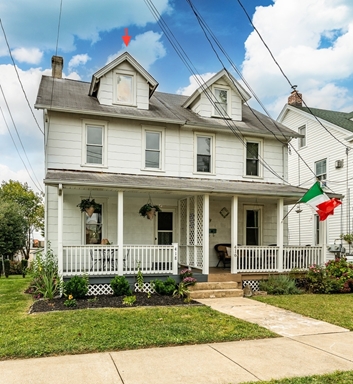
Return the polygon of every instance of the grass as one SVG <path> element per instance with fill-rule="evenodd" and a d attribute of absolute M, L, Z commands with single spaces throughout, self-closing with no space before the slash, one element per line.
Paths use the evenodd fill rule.
<path fill-rule="evenodd" d="M 24 358 L 65 354 L 72 354 L 109 351 L 178 345 L 206 343 L 277 337 L 273 332 L 258 326 L 215 311 L 205 306 L 171 307 L 79 310 L 27 315 L 32 301 L 31 297 L 23 293 L 24 289 L 28 286 L 30 279 L 19 276 L 11 276 L 7 279 L 0 277 L 0 316 L 1 320 L 0 335 L 0 360 L 15 358 Z"/>
<path fill-rule="evenodd" d="M 352 315 L 353 311 L 353 294 L 334 294 L 330 295 L 310 294 L 303 294 L 300 295 L 255 296 L 254 299 L 259 301 L 298 313 L 315 319 L 320 320 L 346 328 L 353 332 L 353 319 Z"/>
<path fill-rule="evenodd" d="M 336 372 L 331 374 L 308 376 L 304 377 L 290 378 L 274 380 L 266 381 L 261 381 L 261 384 L 351 384 L 353 381 L 353 371 L 348 371 L 346 372 Z M 258 384 L 260 381 L 252 382 L 245 382 L 241 384 Z"/>

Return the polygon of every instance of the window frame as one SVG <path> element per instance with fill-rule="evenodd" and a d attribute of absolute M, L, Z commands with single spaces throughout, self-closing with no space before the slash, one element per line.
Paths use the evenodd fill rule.
<path fill-rule="evenodd" d="M 264 206 L 262 205 L 244 205 L 243 208 L 243 228 L 244 226 L 243 235 L 243 244 L 247 244 L 247 211 L 258 211 L 258 241 L 260 246 L 263 245 L 263 218 Z"/>
<path fill-rule="evenodd" d="M 318 161 L 315 161 L 314 165 L 315 167 L 315 175 L 318 181 L 319 179 L 321 186 L 325 187 L 326 186 L 327 176 L 327 158 L 325 158 Z M 317 168 L 320 162 L 325 162 L 325 173 L 322 173 L 318 174 Z M 321 177 L 324 175 L 326 177 Z"/>
<path fill-rule="evenodd" d="M 164 172 L 164 165 L 165 149 L 164 141 L 165 133 L 165 129 L 161 127 L 146 126 L 142 126 L 142 152 L 143 150 L 142 159 L 141 170 L 156 172 Z M 146 162 L 147 140 L 146 140 L 148 131 L 149 132 L 154 133 L 159 133 L 160 137 L 159 160 L 159 168 L 148 167 L 146 166 Z"/>
<path fill-rule="evenodd" d="M 194 132 L 194 173 L 200 175 L 215 175 L 215 138 L 216 138 L 215 134 L 206 133 L 198 132 Z M 208 172 L 198 171 L 197 167 L 198 153 L 198 138 L 200 137 L 211 138 L 210 153 L 210 171 Z"/>
<path fill-rule="evenodd" d="M 263 157 L 263 150 L 264 145 L 263 144 L 263 140 L 261 139 L 245 138 L 244 157 L 244 177 L 247 178 L 257 178 L 255 179 L 263 178 L 263 167 L 260 159 L 264 158 Z M 247 159 L 248 161 L 247 154 L 247 144 L 250 143 L 258 144 L 258 155 L 257 159 L 258 165 L 258 175 L 253 175 L 247 174 Z"/>
<path fill-rule="evenodd" d="M 132 71 L 120 69 L 114 72 L 113 79 L 113 104 L 131 106 L 136 106 L 136 90 L 137 86 L 136 81 L 136 73 Z M 117 87 L 118 77 L 121 76 L 130 76 L 132 79 L 132 96 L 131 101 L 124 102 L 119 100 L 118 99 L 118 91 Z"/>
<path fill-rule="evenodd" d="M 298 149 L 300 149 L 306 147 L 306 138 L 307 140 L 306 133 L 306 125 L 304 124 L 298 128 L 298 132 L 299 134 L 303 134 L 301 131 L 304 131 L 304 137 L 305 138 L 298 138 Z"/>
<path fill-rule="evenodd" d="M 103 168 L 107 167 L 107 154 L 108 150 L 107 147 L 108 139 L 107 141 L 108 129 L 108 124 L 106 121 L 90 120 L 82 120 L 82 149 L 81 166 L 86 167 L 94 167 Z M 98 127 L 102 127 L 102 163 L 87 163 L 87 126 Z"/>
<path fill-rule="evenodd" d="M 229 87 L 222 85 L 214 84 L 212 88 L 213 99 L 212 108 L 212 115 L 213 117 L 222 118 L 230 118 L 231 114 L 230 115 L 231 95 L 231 90 Z M 227 107 L 225 116 L 222 116 L 222 114 L 219 114 L 215 106 L 215 105 L 218 101 L 216 97 L 216 90 L 226 91 L 227 93 Z"/>

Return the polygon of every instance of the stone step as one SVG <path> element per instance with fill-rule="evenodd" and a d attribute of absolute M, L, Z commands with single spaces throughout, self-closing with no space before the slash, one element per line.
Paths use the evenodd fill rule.
<path fill-rule="evenodd" d="M 241 275 L 239 274 L 221 273 L 210 273 L 208 276 L 208 282 L 225 282 L 234 281 L 241 282 Z"/>
<path fill-rule="evenodd" d="M 193 299 L 198 299 L 215 298 L 236 297 L 243 297 L 243 290 L 241 289 L 221 289 L 219 290 L 202 290 L 190 291 L 190 298 Z"/>
<path fill-rule="evenodd" d="M 238 283 L 233 281 L 229 281 L 225 282 L 199 282 L 192 286 L 188 286 L 190 291 L 209 290 L 232 289 L 237 289 L 238 287 Z"/>

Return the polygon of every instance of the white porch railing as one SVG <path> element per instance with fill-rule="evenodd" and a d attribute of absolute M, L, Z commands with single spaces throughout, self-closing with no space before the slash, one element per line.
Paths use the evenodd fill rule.
<path fill-rule="evenodd" d="M 282 255 L 279 255 L 279 247 L 275 246 L 235 246 L 234 260 L 237 272 L 268 272 L 289 271 L 293 269 L 308 269 L 311 264 L 321 264 L 322 260 L 322 246 L 284 246 L 283 249 Z"/>
<path fill-rule="evenodd" d="M 144 275 L 149 274 L 178 274 L 178 244 L 171 245 L 123 245 L 123 262 L 119 263 L 118 257 L 119 253 L 119 247 L 114 245 L 92 245 L 70 246 L 63 246 L 63 251 L 62 270 L 64 276 L 72 276 L 86 273 L 87 275 L 94 276 L 137 275 L 138 267 Z M 122 265 L 122 270 L 119 270 L 119 264 Z"/>

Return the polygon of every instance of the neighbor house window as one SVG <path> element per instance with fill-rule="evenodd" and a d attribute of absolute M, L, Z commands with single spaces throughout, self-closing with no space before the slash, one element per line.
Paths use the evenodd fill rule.
<path fill-rule="evenodd" d="M 327 173 L 326 172 L 326 159 L 325 159 L 315 162 L 315 173 L 318 180 L 320 181 L 322 186 L 326 186 Z"/>
<path fill-rule="evenodd" d="M 115 74 L 115 102 L 120 104 L 135 105 L 135 77 L 133 74 L 123 73 L 120 72 Z"/>
<path fill-rule="evenodd" d="M 103 164 L 103 146 L 104 128 L 103 126 L 87 125 L 86 128 L 86 164 Z"/>
<path fill-rule="evenodd" d="M 145 151 L 145 168 L 150 168 L 161 169 L 161 132 L 147 131 L 145 133 L 145 144 L 146 142 Z"/>
<path fill-rule="evenodd" d="M 247 142 L 246 145 L 246 175 L 249 176 L 260 176 L 259 161 L 259 159 L 260 143 L 256 142 Z"/>
<path fill-rule="evenodd" d="M 212 141 L 213 137 L 209 136 L 196 135 L 196 139 L 197 137 L 196 143 L 197 147 L 196 151 L 197 155 L 196 164 L 196 171 L 199 172 L 211 173 L 212 171 L 212 148 L 213 144 Z"/>
<path fill-rule="evenodd" d="M 229 94 L 228 90 L 219 88 L 214 88 L 215 99 L 214 114 L 216 116 L 227 116 L 228 114 L 228 104 L 229 100 L 228 94 Z"/>
<path fill-rule="evenodd" d="M 299 140 L 298 144 L 299 149 L 306 146 L 306 127 L 305 125 L 298 128 L 298 133 L 304 136 L 302 137 L 300 137 Z"/>

